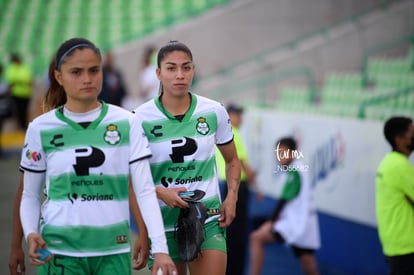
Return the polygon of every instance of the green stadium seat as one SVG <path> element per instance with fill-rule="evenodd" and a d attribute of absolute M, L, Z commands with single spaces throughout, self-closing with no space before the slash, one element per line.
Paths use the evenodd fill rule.
<path fill-rule="evenodd" d="M 25 62 L 31 66 L 37 76 L 43 75 L 47 68 L 52 55 L 58 45 L 68 38 L 76 36 L 82 36 L 92 40 L 100 46 L 102 50 L 106 51 L 114 47 L 140 38 L 158 29 L 177 24 L 197 14 L 194 10 L 197 6 L 197 12 L 204 12 L 215 6 L 227 3 L 231 0 L 176 0 L 172 5 L 172 1 L 156 0 L 142 0 L 138 1 L 122 0 L 107 1 L 103 0 L 73 0 L 69 1 L 57 0 L 1 0 L 0 5 L 0 41 L 2 41 L 0 48 L 0 62 L 7 63 L 9 54 L 13 51 L 20 52 Z"/>

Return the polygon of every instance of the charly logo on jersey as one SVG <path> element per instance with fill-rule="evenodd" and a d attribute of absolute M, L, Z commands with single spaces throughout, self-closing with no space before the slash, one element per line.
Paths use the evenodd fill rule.
<path fill-rule="evenodd" d="M 56 134 L 55 136 L 54 134 L 52 141 L 51 139 L 50 144 L 54 145 L 56 147 L 60 147 L 64 146 L 64 142 L 61 141 L 62 138 L 63 140 L 63 134 Z"/>
<path fill-rule="evenodd" d="M 69 200 L 72 204 L 79 199 L 81 202 L 90 201 L 110 201 L 114 200 L 114 195 L 112 194 L 99 194 L 99 193 L 91 195 L 89 194 L 83 194 L 79 195 L 76 193 L 68 193 L 67 196 Z"/>
<path fill-rule="evenodd" d="M 121 139 L 121 137 L 120 133 L 117 128 L 119 127 L 115 126 L 117 125 L 111 124 L 106 127 L 106 130 L 104 140 L 109 144 L 114 145 L 119 143 Z"/>
<path fill-rule="evenodd" d="M 196 128 L 197 132 L 203 135 L 206 135 L 209 131 L 210 130 L 209 125 L 204 117 L 200 117 L 197 119 L 197 123 Z"/>
<path fill-rule="evenodd" d="M 40 161 L 42 157 L 40 153 L 36 151 L 33 151 L 29 149 L 27 149 L 25 153 L 25 155 L 27 159 L 35 162 Z"/>
<path fill-rule="evenodd" d="M 154 125 L 150 132 L 154 137 L 159 137 L 163 136 L 163 133 L 161 132 L 162 128 L 162 125 Z"/>

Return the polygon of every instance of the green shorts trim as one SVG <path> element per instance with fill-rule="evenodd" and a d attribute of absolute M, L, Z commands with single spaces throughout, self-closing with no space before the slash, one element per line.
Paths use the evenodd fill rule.
<path fill-rule="evenodd" d="M 74 257 L 55 254 L 53 258 L 48 263 L 41 266 L 37 267 L 37 275 L 48 275 L 52 274 L 57 275 L 77 275 L 81 274 L 102 275 L 124 274 L 128 275 L 132 275 L 132 270 L 131 253 L 121 253 L 123 254 L 118 254 L 102 256 L 88 257 Z"/>
<path fill-rule="evenodd" d="M 218 250 L 227 253 L 226 238 L 226 229 L 219 227 L 218 220 L 214 220 L 204 225 L 205 239 L 201 246 L 201 250 Z M 167 243 L 169 251 L 169 254 L 172 260 L 176 263 L 181 262 L 179 255 L 177 242 L 175 238 L 175 232 L 166 232 Z M 148 267 L 151 269 L 153 265 L 153 257 L 150 256 L 148 263 Z"/>

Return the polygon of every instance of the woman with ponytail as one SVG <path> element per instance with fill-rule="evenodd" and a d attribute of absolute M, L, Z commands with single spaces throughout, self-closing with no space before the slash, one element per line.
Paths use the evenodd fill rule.
<path fill-rule="evenodd" d="M 129 232 L 129 204 L 134 205 L 134 200 L 129 198 L 129 194 L 135 194 L 151 241 L 151 250 L 154 256 L 155 262 L 152 272 L 154 275 L 160 269 L 164 275 L 176 273 L 175 267 L 168 254 L 161 213 L 157 201 L 148 159 L 151 155 L 143 130 L 135 120 L 133 114 L 119 107 L 97 100 L 102 87 L 102 59 L 99 49 L 91 42 L 82 38 L 74 38 L 66 41 L 59 47 L 49 69 L 50 86 L 45 97 L 44 106 L 45 113 L 33 120 L 28 127 L 19 168 L 24 172 L 24 184 L 20 207 L 20 216 L 25 238 L 28 244 L 30 263 L 37 266 L 38 274 L 131 274 L 131 268 Z M 39 249 L 46 249 L 53 254 L 43 259 Z M 45 196 L 45 200 L 40 210 L 39 206 L 42 190 Z M 132 212 L 137 211 L 137 207 L 132 207 Z M 139 213 L 133 215 L 140 220 Z"/>

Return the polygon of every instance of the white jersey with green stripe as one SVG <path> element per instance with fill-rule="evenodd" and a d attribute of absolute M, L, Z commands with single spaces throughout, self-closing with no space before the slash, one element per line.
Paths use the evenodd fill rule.
<path fill-rule="evenodd" d="M 297 184 L 300 186 L 300 190 L 298 194 L 287 202 L 273 226 L 274 230 L 280 233 L 288 244 L 295 245 L 301 248 L 316 249 L 320 248 L 320 238 L 319 225 L 317 213 L 313 198 L 313 191 L 309 173 L 303 169 L 304 165 L 298 160 L 294 160 L 289 165 L 288 171 L 283 175 L 286 179 L 285 184 Z"/>
<path fill-rule="evenodd" d="M 224 107 L 218 102 L 190 93 L 191 103 L 189 108 L 183 117 L 179 119 L 170 114 L 163 106 L 159 98 L 147 102 L 137 108 L 135 112 L 147 136 L 152 153 L 150 160 L 153 179 L 156 187 L 169 188 L 185 187 L 190 191 L 198 189 L 204 191 L 206 195 L 201 199 L 209 209 L 218 209 L 222 206 L 218 186 L 218 178 L 215 163 L 215 145 L 230 143 L 233 138 L 229 117 Z M 166 231 L 172 231 L 179 215 L 179 208 L 172 208 L 166 205 L 163 201 L 159 200 Z M 206 223 L 219 217 L 217 215 L 207 218 Z"/>
<path fill-rule="evenodd" d="M 45 182 L 44 191 L 46 198 L 42 206 L 40 225 L 40 231 L 49 248 L 53 253 L 80 257 L 106 255 L 129 252 L 130 248 L 129 239 L 129 212 L 128 195 L 129 165 L 133 162 L 151 155 L 146 138 L 134 138 L 131 133 L 137 134 L 133 122 L 135 118 L 133 114 L 119 107 L 102 103 L 102 107 L 99 117 L 93 121 L 85 128 L 65 116 L 62 108 L 55 109 L 36 118 L 28 127 L 20 165 L 22 170 L 38 173 L 45 173 Z"/>

